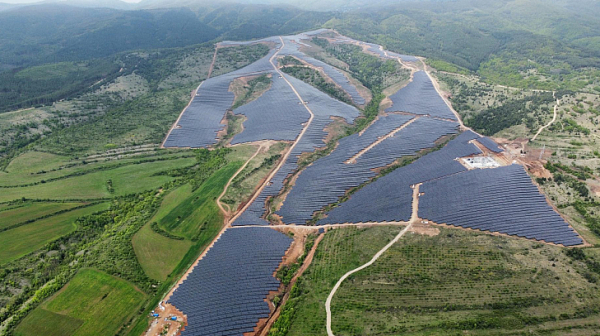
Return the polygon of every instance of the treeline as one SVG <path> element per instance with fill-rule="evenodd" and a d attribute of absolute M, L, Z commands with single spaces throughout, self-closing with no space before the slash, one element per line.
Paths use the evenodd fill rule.
<path fill-rule="evenodd" d="M 177 178 L 178 183 L 190 181 L 194 191 L 215 172 L 227 163 L 226 155 L 230 153 L 233 149 L 229 148 L 221 148 L 216 150 L 200 149 L 196 150 L 196 164 L 190 167 L 179 168 L 162 172 L 161 175 L 166 175 Z"/>
<path fill-rule="evenodd" d="M 176 240 L 184 240 L 184 237 L 178 236 L 171 233 L 167 231 L 162 229 L 158 224 L 157 222 L 152 222 L 151 225 L 151 229 L 156 233 L 168 238 Z"/>
<path fill-rule="evenodd" d="M 360 47 L 353 45 L 344 44 L 336 45 L 331 45 L 327 40 L 320 38 L 314 38 L 312 41 L 323 48 L 329 53 L 338 59 L 348 64 L 351 74 L 365 86 L 375 92 L 381 92 L 385 87 L 389 78 L 397 76 L 403 77 L 403 70 L 398 62 L 391 60 L 384 61 L 375 56 L 364 53 Z"/>
<path fill-rule="evenodd" d="M 473 128 L 482 134 L 490 136 L 509 127 L 525 123 L 531 130 L 537 121 L 533 118 L 532 114 L 544 105 L 553 103 L 554 99 L 551 92 L 544 92 L 542 93 L 535 93 L 530 96 L 520 99 L 509 101 L 500 106 L 490 108 L 465 120 L 466 125 Z"/>
<path fill-rule="evenodd" d="M 311 68 L 302 66 L 289 66 L 282 68 L 282 71 L 295 77 L 317 88 L 321 91 L 336 99 L 351 105 L 354 103 L 346 92 L 336 85 L 334 83 L 326 81 L 324 77 L 317 71 Z"/>

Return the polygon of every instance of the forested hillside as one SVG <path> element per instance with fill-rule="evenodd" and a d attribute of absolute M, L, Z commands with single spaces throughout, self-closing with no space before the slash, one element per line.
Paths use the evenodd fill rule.
<path fill-rule="evenodd" d="M 600 44 L 597 37 L 600 32 L 600 26 L 593 13 L 600 13 L 600 7 L 595 3 L 585 2 L 572 7 L 573 2 L 561 1 L 474 1 L 462 0 L 447 2 L 414 1 L 388 7 L 374 8 L 367 13 L 360 11 L 342 14 L 329 21 L 326 25 L 352 37 L 382 44 L 388 49 L 400 52 L 425 56 L 431 59 L 443 60 L 479 73 L 487 81 L 519 87 L 554 89 L 558 88 L 579 89 L 597 73 L 589 68 L 600 67 Z"/>
<path fill-rule="evenodd" d="M 0 13 L 0 69 L 28 66 L 45 63 L 84 60 L 110 56 L 126 50 L 181 47 L 214 40 L 220 37 L 230 39 L 244 39 L 261 37 L 304 30 L 324 23 L 330 17 L 321 13 L 303 12 L 293 8 L 269 7 L 227 6 L 201 9 L 177 8 L 127 11 L 103 8 L 84 8 L 60 5 L 37 5 L 18 8 Z"/>

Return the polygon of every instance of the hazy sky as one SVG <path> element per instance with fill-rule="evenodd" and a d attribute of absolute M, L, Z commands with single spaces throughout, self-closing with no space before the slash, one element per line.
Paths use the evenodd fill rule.
<path fill-rule="evenodd" d="M 0 0 L 0 3 L 10 3 L 14 4 L 23 3 L 31 3 L 40 2 L 40 0 Z M 136 3 L 142 1 L 140 0 L 121 0 L 125 2 Z M 102 3 L 102 0 L 96 0 L 97 3 Z"/>

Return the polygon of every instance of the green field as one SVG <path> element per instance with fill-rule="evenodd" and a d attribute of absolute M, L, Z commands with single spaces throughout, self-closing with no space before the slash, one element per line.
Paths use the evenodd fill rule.
<path fill-rule="evenodd" d="M 135 155 L 127 156 L 127 151 L 122 157 L 116 154 L 105 154 L 88 158 L 69 158 L 65 156 L 58 155 L 34 151 L 29 151 L 13 159 L 7 167 L 7 172 L 0 172 L 0 186 L 17 186 L 30 185 L 38 183 L 48 183 L 56 179 L 60 179 L 73 176 L 84 175 L 102 170 L 110 170 L 129 165 L 153 163 L 187 157 L 190 157 L 190 153 L 182 151 L 158 150 L 160 151 L 151 150 Z"/>
<path fill-rule="evenodd" d="M 73 335 L 78 328 L 83 324 L 83 321 L 75 318 L 51 312 L 42 308 L 38 308 L 31 312 L 18 328 L 15 332 L 15 335 L 20 336 L 41 335 L 54 336 Z"/>
<path fill-rule="evenodd" d="M 371 266 L 349 277 L 342 285 L 332 301 L 332 329 L 336 335 L 520 335 L 528 334 L 561 335 L 572 329 L 575 335 L 591 335 L 600 330 L 600 296 L 592 270 L 585 264 L 565 255 L 566 249 L 529 241 L 468 232 L 460 230 L 443 229 L 436 237 L 408 233 Z M 324 302 L 334 284 L 344 272 L 369 259 L 375 249 L 381 248 L 398 229 L 394 228 L 373 228 L 369 229 L 338 229 L 326 234 L 311 265 L 302 277 L 303 281 L 298 287 L 301 296 L 291 300 L 294 311 L 288 335 L 326 335 Z M 284 335 L 272 329 L 271 335 Z"/>
<path fill-rule="evenodd" d="M 76 227 L 74 223 L 76 218 L 102 210 L 108 209 L 108 203 L 102 203 L 97 205 L 75 210 L 41 220 L 9 230 L 0 233 L 0 246 L 4 246 L 0 251 L 0 265 L 19 258 L 40 248 L 45 244 L 73 231 Z"/>
<path fill-rule="evenodd" d="M 272 146 L 266 151 L 260 151 L 254 159 L 250 161 L 243 171 L 238 174 L 228 189 L 222 200 L 232 211 L 238 210 L 239 205 L 250 197 L 262 180 L 268 175 L 281 159 L 281 153 L 287 148 L 287 144 L 283 143 L 279 143 Z M 256 150 L 253 146 L 249 146 L 249 149 Z M 248 157 L 255 153 L 247 153 Z"/>
<path fill-rule="evenodd" d="M 204 230 L 206 226 L 215 223 L 222 223 L 223 218 L 218 207 L 214 201 L 220 194 L 228 181 L 243 164 L 241 161 L 229 162 L 225 167 L 220 169 L 208 179 L 186 199 L 175 207 L 158 222 L 162 228 L 174 234 L 182 236 L 194 240 Z"/>
<path fill-rule="evenodd" d="M 174 190 L 166 195 L 161 205 L 156 214 L 133 238 L 132 243 L 138 260 L 146 273 L 150 278 L 162 281 L 166 279 L 189 249 L 192 244 L 189 240 L 179 240 L 168 238 L 153 231 L 150 223 L 159 221 L 179 204 L 192 194 L 190 184 L 187 184 Z"/>
<path fill-rule="evenodd" d="M 129 283 L 101 272 L 91 269 L 83 269 L 55 296 L 34 310 L 15 330 L 15 334 L 21 336 L 35 336 L 39 335 L 52 336 L 61 336 L 114 335 L 124 325 L 135 310 L 140 306 L 145 295 Z"/>
<path fill-rule="evenodd" d="M 0 194 L 0 202 L 13 200 L 23 197 L 34 199 L 86 199 L 125 195 L 145 190 L 157 188 L 174 178 L 164 175 L 153 176 L 157 173 L 171 169 L 183 167 L 191 165 L 196 162 L 194 158 L 181 158 L 172 160 L 129 165 L 109 170 L 99 171 L 80 176 L 76 176 L 37 185 L 17 188 L 4 188 Z M 107 180 L 111 181 L 115 193 L 110 193 L 107 187 Z"/>
<path fill-rule="evenodd" d="M 223 222 L 223 215 L 214 201 L 222 191 L 227 182 L 242 165 L 241 161 L 234 161 L 221 168 L 204 182 L 197 190 L 193 191 L 190 184 L 183 185 L 166 195 L 156 214 L 134 237 L 132 242 L 139 261 L 147 275 L 154 279 L 164 281 L 175 268 L 192 245 L 192 241 L 201 245 L 219 230 Z M 160 227 L 175 235 L 186 238 L 183 240 L 171 239 L 155 232 L 150 225 L 154 222 L 158 222 Z"/>
<path fill-rule="evenodd" d="M 48 153 L 33 151 L 29 151 L 12 160 L 6 169 L 7 172 L 21 175 L 25 175 L 36 172 L 56 168 L 62 163 L 68 161 L 68 157 Z"/>
<path fill-rule="evenodd" d="M 51 202 L 47 203 L 39 202 L 28 202 L 17 208 L 0 212 L 0 230 L 7 227 L 17 224 L 36 219 L 45 216 L 50 215 L 63 210 L 67 210 L 84 204 L 82 203 L 57 203 Z"/>
<path fill-rule="evenodd" d="M 192 246 L 192 242 L 188 240 L 179 240 L 168 238 L 153 231 L 149 222 L 134 236 L 132 243 L 138 260 L 145 272 L 150 278 L 161 281 L 164 281 L 173 270 L 190 248 Z"/>

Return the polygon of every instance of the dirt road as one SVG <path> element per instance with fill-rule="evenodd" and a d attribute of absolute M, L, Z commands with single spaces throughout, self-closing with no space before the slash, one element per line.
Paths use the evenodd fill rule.
<path fill-rule="evenodd" d="M 352 270 L 344 274 L 335 285 L 326 300 L 326 312 L 327 316 L 326 323 L 326 327 L 328 336 L 335 336 L 331 327 L 332 316 L 331 311 L 331 302 L 335 294 L 345 279 L 346 279 L 351 275 L 368 267 L 374 263 L 393 245 L 408 231 L 409 231 L 414 223 L 418 222 L 418 201 L 420 184 L 414 186 L 413 193 L 412 213 L 410 223 L 391 241 L 373 256 L 373 258 L 368 262 L 359 267 Z"/>
<path fill-rule="evenodd" d="M 308 253 L 301 266 L 293 277 L 288 287 L 291 289 L 297 281 L 311 264 L 317 249 L 325 234 L 321 233 L 315 241 L 313 247 Z M 290 295 L 289 289 L 285 294 L 278 307 L 271 317 L 269 319 L 262 330 L 258 335 L 261 336 L 267 336 L 273 323 L 277 320 L 280 314 L 281 310 L 285 305 Z"/>
<path fill-rule="evenodd" d="M 231 219 L 230 223 L 233 223 L 256 199 L 262 192 L 285 163 L 295 147 L 302 138 L 311 124 L 314 118 L 314 114 L 306 104 L 305 104 L 303 99 L 294 87 L 285 76 L 283 72 L 277 67 L 274 61 L 281 50 L 285 47 L 285 43 L 281 36 L 279 38 L 282 44 L 281 48 L 271 57 L 269 61 L 273 67 L 289 86 L 303 105 L 310 115 L 309 119 L 306 123 L 303 129 L 282 159 L 277 167 L 268 176 L 263 184 L 254 194 L 251 198 L 237 214 Z"/>
<path fill-rule="evenodd" d="M 377 140 L 365 148 L 360 151 L 349 159 L 345 161 L 346 164 L 355 163 L 357 159 L 361 157 L 362 155 L 381 143 L 382 142 L 387 139 L 394 136 L 394 135 L 414 122 L 421 117 L 417 116 L 392 131 L 386 135 L 381 137 Z"/>
<path fill-rule="evenodd" d="M 531 140 L 531 141 L 535 141 L 539 134 L 545 129 L 550 126 L 556 121 L 557 117 L 557 111 L 560 104 L 560 100 L 558 99 L 556 99 L 556 103 L 554 107 L 554 112 L 553 119 L 547 124 L 541 127 L 534 136 Z M 553 93 L 553 97 L 556 98 L 555 93 L 554 91 Z"/>
<path fill-rule="evenodd" d="M 218 43 L 215 48 L 215 50 L 211 64 L 209 68 L 209 70 L 207 75 L 207 79 L 211 77 L 214 67 L 215 62 L 216 64 L 216 60 L 219 48 L 219 47 Z"/>
<path fill-rule="evenodd" d="M 432 82 L 435 89 L 438 94 L 443 100 L 451 111 L 453 112 L 457 119 L 462 129 L 468 129 L 464 124 L 459 114 L 453 107 L 450 101 L 444 96 L 436 79 L 431 75 L 429 67 L 426 65 L 422 58 L 420 58 L 421 61 L 423 65 L 425 71 L 431 81 Z"/>
<path fill-rule="evenodd" d="M 232 182 L 246 167 L 249 163 L 251 161 L 255 158 L 264 147 L 264 145 L 260 144 L 257 149 L 255 153 L 245 162 L 243 166 L 239 168 L 236 172 L 230 179 L 225 186 L 222 192 L 216 200 L 217 204 L 224 216 L 225 220 L 225 224 L 227 224 L 229 216 L 231 215 L 231 210 L 228 205 L 228 210 L 226 211 L 223 206 L 221 202 L 222 197 L 225 195 L 229 187 Z"/>
<path fill-rule="evenodd" d="M 443 100 L 448 107 L 455 115 L 462 129 L 470 129 L 464 126 L 462 119 L 459 114 L 453 107 L 450 101 L 444 96 L 436 79 L 431 75 L 429 67 L 425 63 L 423 58 L 420 57 L 418 58 L 422 65 L 425 72 L 428 76 L 432 83 L 435 89 L 438 94 Z M 385 51 L 381 45 L 380 48 L 387 57 L 395 58 L 401 65 L 411 71 L 411 82 L 415 72 L 421 70 L 415 65 L 408 64 L 402 61 L 402 59 L 398 57 L 390 56 L 386 50 Z"/>

